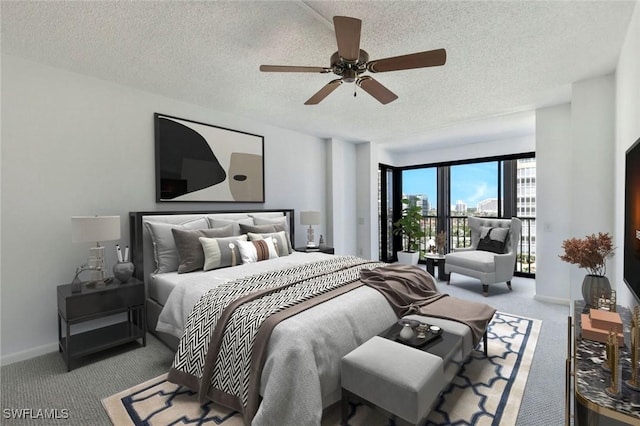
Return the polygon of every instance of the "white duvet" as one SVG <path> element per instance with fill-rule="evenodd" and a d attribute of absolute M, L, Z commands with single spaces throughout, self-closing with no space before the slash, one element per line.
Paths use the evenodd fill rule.
<path fill-rule="evenodd" d="M 373 336 L 379 334 L 398 319 L 384 297 L 372 288 L 362 286 L 352 291 L 321 304 L 285 320 L 276 326 L 269 341 L 268 352 L 261 378 L 261 394 L 263 399 L 252 424 L 256 426 L 269 425 L 285 426 L 320 425 L 322 410 L 340 399 L 340 362 L 342 357 Z M 209 289 L 239 277 L 289 267 L 297 264 L 326 259 L 329 255 L 318 253 L 303 253 L 295 252 L 288 256 L 252 264 L 199 273 L 179 283 L 171 293 L 159 318 L 157 329 L 181 338 L 184 324 L 189 313 L 202 294 Z"/>

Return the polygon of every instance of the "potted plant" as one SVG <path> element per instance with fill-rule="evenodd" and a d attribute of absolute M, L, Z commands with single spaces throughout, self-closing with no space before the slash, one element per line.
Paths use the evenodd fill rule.
<path fill-rule="evenodd" d="M 559 256 L 561 260 L 572 264 L 576 264 L 581 268 L 585 268 L 588 273 L 585 277 L 582 287 L 582 294 L 585 301 L 588 305 L 594 305 L 593 295 L 599 296 L 603 293 L 609 295 L 611 291 L 611 287 L 606 274 L 606 262 L 614 253 L 612 238 L 609 234 L 600 232 L 597 236 L 594 234 L 588 235 L 583 239 L 572 238 L 563 241 L 562 247 L 565 253 Z"/>
<path fill-rule="evenodd" d="M 426 234 L 422 228 L 421 222 L 423 218 L 421 207 L 415 205 L 411 206 L 408 199 L 403 199 L 402 202 L 404 206 L 401 218 L 393 224 L 395 228 L 393 232 L 396 235 L 403 235 L 404 250 L 397 253 L 398 261 L 405 264 L 417 264 L 419 259 L 419 245 L 420 241 Z"/>

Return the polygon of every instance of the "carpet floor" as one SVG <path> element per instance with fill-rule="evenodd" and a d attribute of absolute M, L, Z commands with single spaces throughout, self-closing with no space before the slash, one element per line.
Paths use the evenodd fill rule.
<path fill-rule="evenodd" d="M 428 425 L 515 425 L 540 331 L 541 321 L 504 313 L 498 312 L 490 324 L 488 332 L 489 341 L 487 358 L 482 351 L 474 351 L 451 383 L 441 395 L 428 419 Z M 165 374 L 106 398 L 102 402 L 114 426 L 187 424 L 238 426 L 243 424 L 241 414 L 212 403 L 202 405 L 197 402 L 197 396 L 187 389 L 168 382 Z M 353 405 L 349 421 L 350 426 L 386 425 L 388 421 L 376 411 L 361 405 Z M 340 408 L 338 403 L 326 409 L 323 418 L 322 426 L 340 425 Z"/>

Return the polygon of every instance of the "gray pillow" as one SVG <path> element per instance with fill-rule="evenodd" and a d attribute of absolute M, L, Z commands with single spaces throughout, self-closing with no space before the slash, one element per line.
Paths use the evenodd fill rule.
<path fill-rule="evenodd" d="M 256 225 L 279 225 L 284 226 L 284 229 L 280 229 L 276 228 L 276 231 L 284 230 L 286 234 L 286 237 L 288 241 L 288 253 L 291 254 L 293 250 L 292 248 L 288 217 L 284 216 L 276 218 L 267 218 L 255 216 L 253 218 Z M 281 257 L 284 254 L 280 254 Z"/>
<path fill-rule="evenodd" d="M 288 239 L 284 231 L 278 231 L 280 232 L 264 233 L 253 233 L 249 232 L 248 235 L 250 241 L 255 241 L 265 239 L 270 239 L 275 240 L 276 249 L 279 257 L 285 256 L 289 256 L 289 246 Z"/>
<path fill-rule="evenodd" d="M 171 229 L 175 242 L 179 259 L 178 273 L 185 273 L 195 271 L 203 268 L 205 258 L 203 249 L 198 237 L 205 237 L 209 238 L 220 237 L 228 237 L 232 236 L 232 224 L 227 226 L 213 229 L 200 229 L 190 230 L 175 228 Z"/>
<path fill-rule="evenodd" d="M 209 223 L 209 228 L 216 228 L 225 226 L 231 224 L 233 227 L 233 235 L 242 235 L 239 224 L 254 225 L 254 222 L 252 218 L 247 218 L 235 220 L 229 219 L 220 219 L 208 216 L 207 219 Z"/>
<path fill-rule="evenodd" d="M 503 254 L 505 250 L 505 244 L 509 232 L 509 228 L 493 227 L 484 227 L 483 225 L 480 229 L 480 240 L 478 241 L 477 250 L 492 252 L 498 254 Z"/>
<path fill-rule="evenodd" d="M 214 238 L 198 237 L 203 249 L 205 258 L 203 268 L 204 271 L 226 267 L 240 265 L 242 262 L 237 241 L 247 241 L 247 235 L 236 236 L 224 238 Z"/>
<path fill-rule="evenodd" d="M 253 233 L 264 233 L 281 231 L 285 230 L 283 226 L 279 225 L 250 225 L 240 224 L 240 230 L 242 234 Z"/>
<path fill-rule="evenodd" d="M 185 222 L 181 224 L 172 224 L 161 222 L 144 222 L 150 234 L 153 245 L 154 257 L 156 264 L 156 269 L 153 273 L 164 273 L 177 271 L 180 263 L 177 250 L 172 232 L 173 228 L 182 229 L 208 229 L 208 223 L 204 217 L 198 219 Z"/>

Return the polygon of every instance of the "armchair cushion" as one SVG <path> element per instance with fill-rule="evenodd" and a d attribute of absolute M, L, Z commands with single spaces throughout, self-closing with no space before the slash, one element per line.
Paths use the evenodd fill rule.
<path fill-rule="evenodd" d="M 454 252 L 446 255 L 446 261 L 445 265 L 455 265 L 464 268 L 486 273 L 491 273 L 495 272 L 495 254 L 487 251 L 477 250 L 473 250 L 471 251 Z"/>
<path fill-rule="evenodd" d="M 501 254 L 505 253 L 505 245 L 509 232 L 509 228 L 480 226 L 480 239 L 478 242 L 477 250 L 486 251 Z"/>

